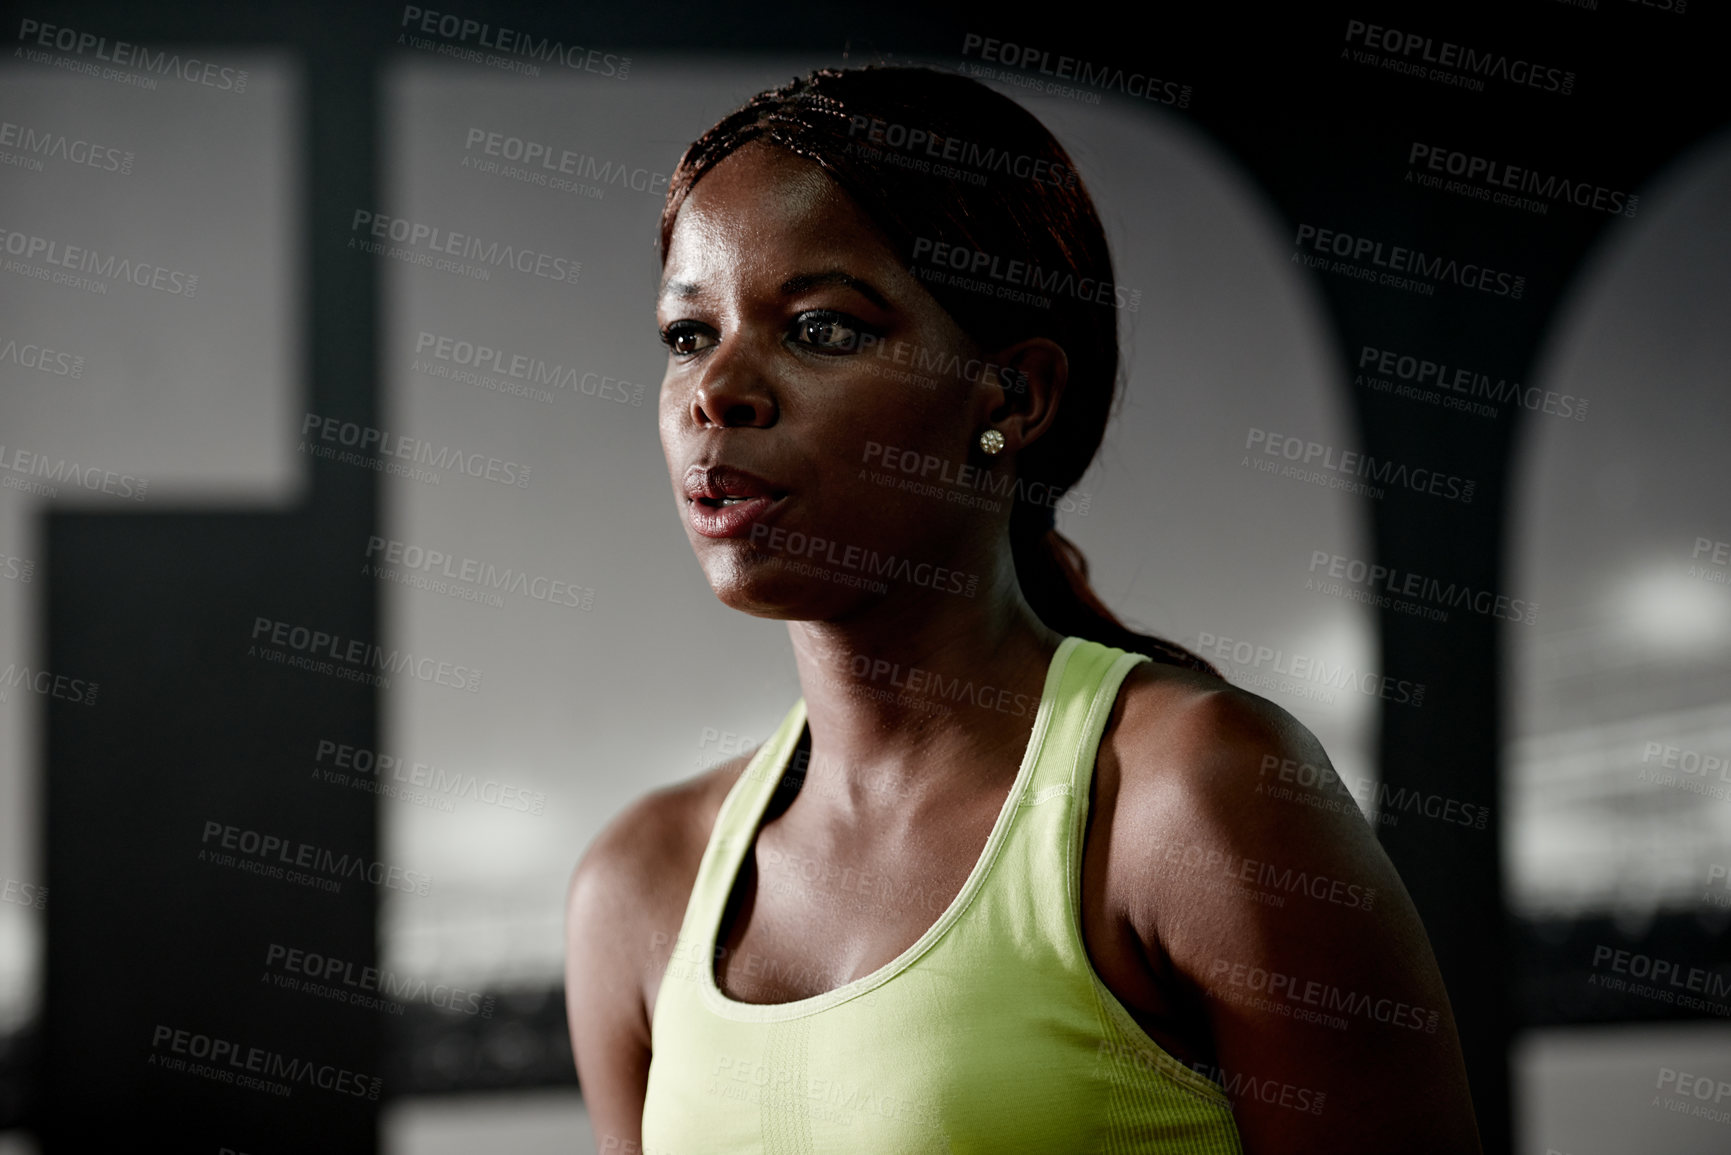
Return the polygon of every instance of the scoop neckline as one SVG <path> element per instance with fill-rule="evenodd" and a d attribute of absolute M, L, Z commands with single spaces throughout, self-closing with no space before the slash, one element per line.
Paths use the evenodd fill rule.
<path fill-rule="evenodd" d="M 803 696 L 796 702 L 783 738 L 773 755 L 777 770 L 772 774 L 760 771 L 761 780 L 751 780 L 752 767 L 744 773 L 756 786 L 756 794 L 740 796 L 739 804 L 750 807 L 749 836 L 735 841 L 719 864 L 725 885 L 706 928 L 701 987 L 705 1003 L 713 1011 L 730 1019 L 756 1021 L 786 1020 L 814 1014 L 870 992 L 901 973 L 929 951 L 967 909 L 989 875 L 1033 775 L 1055 709 L 1057 689 L 1071 655 L 1083 640 L 1072 634 L 1061 642 L 1049 662 L 1034 724 L 1017 773 L 978 859 L 954 899 L 918 939 L 900 954 L 875 971 L 829 991 L 789 1002 L 759 1004 L 736 1001 L 721 990 L 715 974 L 720 927 L 747 853 L 754 848 L 768 802 L 785 774 L 788 761 L 806 727 L 806 708 Z"/>

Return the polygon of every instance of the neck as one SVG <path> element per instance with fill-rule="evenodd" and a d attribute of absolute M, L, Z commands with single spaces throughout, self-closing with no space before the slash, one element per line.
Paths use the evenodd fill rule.
<path fill-rule="evenodd" d="M 908 814 L 924 803 L 1007 783 L 1015 774 L 1032 731 L 1047 672 L 1063 635 L 1043 625 L 1023 597 L 1007 555 L 975 597 L 920 590 L 921 597 L 886 598 L 859 616 L 843 621 L 792 621 L 788 623 L 811 733 L 810 757 L 800 797 L 853 818 L 872 812 Z"/>

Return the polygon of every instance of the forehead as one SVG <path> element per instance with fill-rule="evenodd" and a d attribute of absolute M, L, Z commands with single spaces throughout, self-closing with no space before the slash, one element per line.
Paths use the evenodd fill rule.
<path fill-rule="evenodd" d="M 669 242 L 666 278 L 697 282 L 721 273 L 783 275 L 790 266 L 845 260 L 850 264 L 897 265 L 896 258 L 863 210 L 814 162 L 774 146 L 755 140 L 725 158 L 700 179 L 680 208 Z"/>

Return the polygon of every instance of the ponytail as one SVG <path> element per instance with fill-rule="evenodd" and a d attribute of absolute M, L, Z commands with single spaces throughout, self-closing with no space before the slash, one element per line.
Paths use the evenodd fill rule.
<path fill-rule="evenodd" d="M 1144 654 L 1158 662 L 1179 666 L 1221 678 L 1219 670 L 1202 657 L 1174 643 L 1130 630 L 1099 598 L 1090 584 L 1087 560 L 1076 544 L 1056 531 L 1049 508 L 1018 502 L 1010 520 L 1010 537 L 1013 560 L 1024 598 L 1044 625 L 1064 635 L 1075 635 L 1126 651 Z"/>

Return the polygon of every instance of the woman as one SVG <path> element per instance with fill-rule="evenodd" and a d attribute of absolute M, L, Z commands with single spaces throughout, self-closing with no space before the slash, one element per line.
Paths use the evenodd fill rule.
<path fill-rule="evenodd" d="M 1054 530 L 1054 507 L 1083 474 L 1101 442 L 1118 380 L 1117 290 L 1103 229 L 1067 154 L 1030 113 L 972 80 L 919 69 L 824 70 L 757 97 L 691 145 L 671 182 L 660 230 L 659 330 L 670 351 L 658 416 L 676 501 L 713 592 L 730 608 L 787 622 L 804 694 L 758 751 L 637 801 L 596 840 L 574 873 L 568 908 L 568 1006 L 578 1073 L 601 1150 L 668 1155 L 746 1151 L 973 1152 L 1459 1152 L 1479 1149 L 1455 1026 L 1426 935 L 1393 869 L 1344 791 L 1302 784 L 1328 778 L 1326 755 L 1304 726 L 1177 646 L 1130 632 L 1091 593 L 1080 553 Z M 696 692 L 723 669 L 677 679 Z"/>

